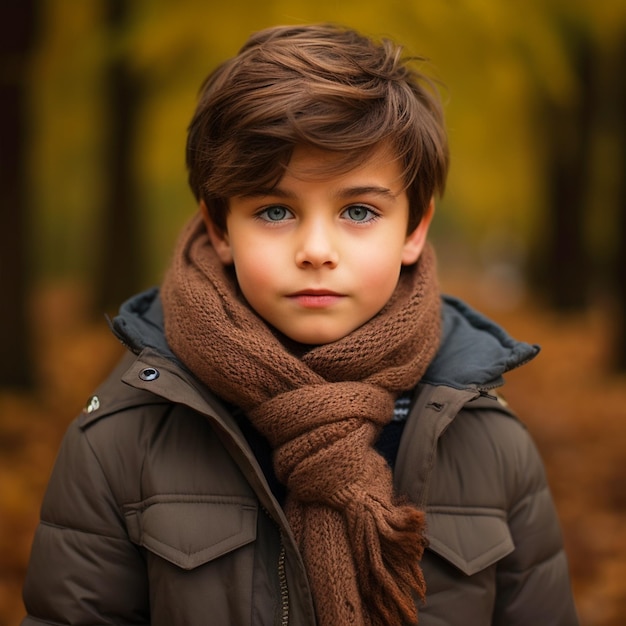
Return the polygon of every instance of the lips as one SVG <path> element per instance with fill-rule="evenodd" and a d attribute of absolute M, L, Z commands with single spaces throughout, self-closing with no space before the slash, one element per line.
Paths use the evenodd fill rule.
<path fill-rule="evenodd" d="M 306 289 L 290 294 L 290 297 L 309 296 L 340 296 L 343 295 L 331 290 L 323 289 L 319 289 L 313 288 L 311 289 Z"/>
<path fill-rule="evenodd" d="M 288 295 L 288 297 L 292 300 L 305 308 L 326 308 L 335 304 L 344 297 L 344 295 L 327 289 L 305 289 Z"/>

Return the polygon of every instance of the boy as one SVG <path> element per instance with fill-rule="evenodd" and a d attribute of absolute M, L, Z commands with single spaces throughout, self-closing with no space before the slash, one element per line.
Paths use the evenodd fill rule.
<path fill-rule="evenodd" d="M 448 158 L 441 108 L 432 88 L 390 42 L 376 43 L 350 30 L 324 26 L 276 27 L 256 34 L 206 81 L 189 131 L 187 157 L 191 186 L 201 209 L 183 233 L 161 288 L 140 295 L 124 305 L 112 328 L 131 351 L 69 429 L 48 487 L 25 586 L 26 625 L 48 624 L 376 625 L 529 625 L 572 626 L 577 624 L 558 524 L 540 460 L 524 428 L 492 394 L 503 373 L 535 356 L 537 348 L 517 341 L 458 301 L 439 296 L 433 253 L 426 240 L 436 195 L 444 189 Z"/>

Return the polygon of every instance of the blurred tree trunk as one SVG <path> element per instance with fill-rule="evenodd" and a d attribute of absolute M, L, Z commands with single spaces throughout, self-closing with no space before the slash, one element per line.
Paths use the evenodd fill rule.
<path fill-rule="evenodd" d="M 620 146 L 619 154 L 621 159 L 618 197 L 617 226 L 618 230 L 615 253 L 613 259 L 612 283 L 614 287 L 617 313 L 616 321 L 614 362 L 618 370 L 626 371 L 626 78 L 624 74 L 624 68 L 626 68 L 626 33 L 624 33 L 615 66 L 617 71 L 614 75 L 616 93 L 615 104 L 615 111 L 613 117 Z"/>
<path fill-rule="evenodd" d="M 0 12 L 0 126 L 0 192 L 2 196 L 2 208 L 0 216 L 0 343 L 2 354 L 0 361 L 0 386 L 28 387 L 34 382 L 33 375 L 28 304 L 30 278 L 27 230 L 31 213 L 30 199 L 27 187 L 28 173 L 29 118 L 28 95 L 28 68 L 36 33 L 37 0 L 23 0 L 4 3 Z"/>
<path fill-rule="evenodd" d="M 564 30 L 565 40 L 578 86 L 577 97 L 565 103 L 557 103 L 546 98 L 543 108 L 544 124 L 544 136 L 547 154 L 546 174 L 549 208 L 546 221 L 547 232 L 545 247 L 535 268 L 536 282 L 544 291 L 547 301 L 558 310 L 571 311 L 583 309 L 588 303 L 589 296 L 590 264 L 585 241 L 585 215 L 588 205 L 588 197 L 592 160 L 591 144 L 594 119 L 595 85 L 595 56 L 590 35 L 581 28 L 574 28 Z"/>
<path fill-rule="evenodd" d="M 616 290 L 617 314 L 615 338 L 615 363 L 618 370 L 626 372 L 626 166 L 626 158 L 622 159 L 622 169 L 621 190 L 619 199 L 618 228 L 618 243 L 615 258 L 614 273 Z M 622 121 L 622 148 L 626 153 L 626 124 Z M 626 116 L 626 106 L 624 113 Z"/>
<path fill-rule="evenodd" d="M 142 272 L 141 261 L 143 257 L 141 250 L 138 197 L 135 170 L 135 151 L 140 89 L 134 77 L 126 54 L 121 52 L 122 46 L 116 45 L 128 27 L 128 17 L 133 5 L 126 0 L 106 0 L 105 5 L 109 35 L 114 43 L 114 52 L 110 60 L 105 81 L 105 92 L 107 99 L 107 146 L 106 150 L 103 219 L 99 240 L 101 246 L 99 274 L 97 283 L 98 293 L 98 312 L 111 312 L 117 309 L 120 303 L 137 291 L 140 285 Z"/>

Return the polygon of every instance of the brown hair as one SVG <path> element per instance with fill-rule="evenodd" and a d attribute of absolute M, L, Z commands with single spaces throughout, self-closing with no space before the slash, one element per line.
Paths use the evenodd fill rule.
<path fill-rule="evenodd" d="M 403 58 L 401 47 L 386 39 L 377 42 L 350 29 L 332 25 L 275 26 L 254 34 L 244 45 L 236 56 L 219 66 L 205 81 L 189 130 L 187 144 L 187 162 L 190 186 L 197 200 L 203 199 L 216 226 L 224 230 L 229 198 L 275 185 L 283 175 L 295 146 L 304 145 L 332 151 L 338 158 L 332 162 L 333 171 L 350 169 L 383 144 L 388 144 L 403 166 L 403 175 L 411 209 L 408 228 L 409 233 L 417 226 L 432 196 L 443 193 L 448 167 L 448 148 L 440 101 L 431 81 L 411 66 L 419 58 Z"/>

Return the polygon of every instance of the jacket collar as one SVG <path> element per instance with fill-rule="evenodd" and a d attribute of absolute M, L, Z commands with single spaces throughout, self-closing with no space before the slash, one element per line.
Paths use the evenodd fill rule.
<path fill-rule="evenodd" d="M 439 351 L 423 377 L 423 382 L 435 385 L 444 385 L 459 389 L 491 389 L 502 385 L 505 373 L 526 363 L 535 357 L 540 350 L 539 346 L 515 340 L 498 325 L 460 300 L 450 296 L 442 296 L 442 314 L 443 324 L 441 345 Z"/>

